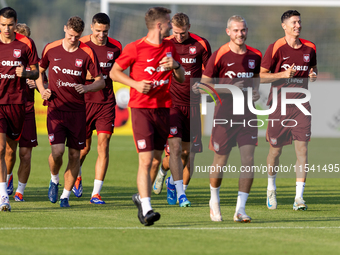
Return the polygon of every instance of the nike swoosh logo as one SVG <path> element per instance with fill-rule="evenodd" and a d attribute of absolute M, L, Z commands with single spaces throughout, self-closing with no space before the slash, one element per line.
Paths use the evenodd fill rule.
<path fill-rule="evenodd" d="M 288 57 L 283 57 L 283 60 L 285 60 L 289 58 L 290 58 L 290 56 Z"/>
<path fill-rule="evenodd" d="M 269 201 L 269 197 L 268 199 L 268 201 L 267 205 L 269 208 L 272 207 L 272 206 Z"/>
<path fill-rule="evenodd" d="M 150 62 L 155 59 L 153 58 L 151 59 L 147 59 L 147 62 Z"/>
<path fill-rule="evenodd" d="M 84 142 L 79 142 L 79 145 L 84 144 Z"/>
<path fill-rule="evenodd" d="M 234 65 L 236 63 L 228 63 L 227 65 L 228 67 Z"/>
<path fill-rule="evenodd" d="M 54 58 L 54 61 L 58 61 L 62 59 L 60 58 L 58 59 Z"/>
<path fill-rule="evenodd" d="M 33 142 L 37 140 L 35 139 L 33 140 L 30 141 Z"/>
<path fill-rule="evenodd" d="M 255 136 L 250 137 L 253 139 L 254 139 L 258 138 Z"/>

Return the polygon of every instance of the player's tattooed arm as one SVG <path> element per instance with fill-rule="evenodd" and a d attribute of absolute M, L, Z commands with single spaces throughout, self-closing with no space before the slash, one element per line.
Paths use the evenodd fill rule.
<path fill-rule="evenodd" d="M 181 83 L 184 82 L 185 78 L 184 73 L 185 75 L 185 71 L 184 69 L 179 62 L 175 61 L 172 57 L 163 57 L 161 61 L 159 62 L 161 67 L 165 69 L 166 71 L 171 70 L 173 70 L 174 77 L 176 80 L 177 81 Z"/>
<path fill-rule="evenodd" d="M 36 81 L 37 88 L 41 95 L 41 97 L 43 100 L 47 100 L 51 97 L 51 93 L 52 94 L 50 89 L 44 87 L 44 81 L 45 69 L 41 67 L 39 67 L 39 77 Z"/>
<path fill-rule="evenodd" d="M 39 75 L 39 68 L 38 64 L 32 65 L 30 65 L 30 71 L 27 71 L 25 67 L 21 64 L 16 68 L 16 74 L 18 77 L 31 79 L 34 80 L 38 79 Z"/>

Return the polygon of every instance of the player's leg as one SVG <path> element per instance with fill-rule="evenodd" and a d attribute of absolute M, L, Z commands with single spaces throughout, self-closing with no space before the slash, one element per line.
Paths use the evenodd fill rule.
<path fill-rule="evenodd" d="M 69 207 L 69 203 L 68 203 L 71 192 L 78 175 L 80 164 L 80 149 L 70 148 L 69 146 L 68 151 L 68 164 L 64 174 L 64 187 L 62 195 L 60 197 L 60 207 Z"/>
<path fill-rule="evenodd" d="M 154 158 L 153 160 L 150 174 L 153 185 L 153 190 L 156 195 L 160 194 L 162 190 L 165 178 L 166 178 L 167 174 L 167 173 L 170 169 L 169 163 L 170 151 L 168 143 L 168 141 L 164 150 L 165 156 L 162 161 L 160 161 Z"/>
<path fill-rule="evenodd" d="M 254 157 L 255 145 L 244 145 L 240 147 L 241 163 L 244 170 L 240 173 L 239 184 L 239 188 L 236 207 L 234 218 L 234 221 L 241 222 L 250 222 L 251 218 L 245 213 L 245 208 L 246 204 L 250 191 L 253 182 L 254 174 L 252 168 L 254 164 Z"/>
<path fill-rule="evenodd" d="M 219 171 L 218 169 L 222 169 L 227 163 L 229 157 L 229 153 L 225 155 L 220 155 L 215 152 L 213 162 L 211 166 L 211 169 L 215 169 L 215 171 L 211 171 L 209 176 L 210 178 L 210 198 L 209 202 L 210 210 L 210 217 L 212 221 L 222 221 L 222 218 L 220 208 L 220 198 L 219 194 L 223 176 L 223 171 Z"/>
<path fill-rule="evenodd" d="M 19 154 L 20 162 L 18 170 L 18 186 L 15 193 L 14 197 L 15 201 L 24 201 L 23 198 L 25 188 L 30 174 L 31 168 L 31 163 L 32 147 L 20 147 L 19 150 Z"/>
<path fill-rule="evenodd" d="M 308 141 L 299 141 L 295 140 L 294 145 L 295 143 L 295 150 L 297 158 L 296 165 L 296 194 L 294 203 L 293 208 L 295 210 L 307 210 L 307 207 L 308 208 L 303 199 L 303 195 L 307 174 L 305 170 L 305 165 L 308 164 Z"/>
<path fill-rule="evenodd" d="M 7 191 L 8 195 L 12 195 L 13 191 L 13 169 L 16 161 L 16 157 L 17 141 L 15 141 L 7 137 L 6 142 L 6 154 L 5 158 L 7 169 Z"/>
<path fill-rule="evenodd" d="M 103 185 L 109 162 L 109 146 L 111 135 L 112 134 L 104 133 L 98 133 L 98 143 L 97 147 L 98 155 L 95 167 L 95 174 L 94 187 L 92 193 L 90 202 L 92 203 L 99 204 L 105 204 L 105 202 L 101 199 L 100 192 Z"/>
<path fill-rule="evenodd" d="M 53 203 L 56 203 L 58 199 L 58 194 L 59 176 L 59 172 L 63 162 L 63 156 L 65 149 L 65 144 L 52 144 L 51 147 L 51 153 L 49 156 L 48 160 L 51 174 L 51 178 L 48 193 L 49 200 Z"/>
<path fill-rule="evenodd" d="M 282 152 L 282 147 L 274 147 L 270 144 L 269 152 L 267 158 L 268 179 L 267 192 L 267 198 L 266 202 L 268 209 L 275 209 L 277 208 L 276 189 L 276 180 L 277 172 L 275 171 L 275 167 L 279 165 L 279 159 Z"/>
<path fill-rule="evenodd" d="M 0 133 L 0 211 L 10 211 L 11 208 L 9 202 L 9 198 L 7 192 L 7 185 L 6 180 L 7 172 L 7 168 L 5 160 L 6 150 L 6 133 Z"/>
<path fill-rule="evenodd" d="M 194 156 L 195 158 L 195 153 L 190 153 L 191 143 L 189 142 L 182 142 L 182 152 L 181 157 L 184 168 L 183 169 L 183 186 L 184 192 L 185 192 L 190 181 L 191 177 L 193 173 L 193 169 L 191 169 L 191 166 L 193 162 Z"/>

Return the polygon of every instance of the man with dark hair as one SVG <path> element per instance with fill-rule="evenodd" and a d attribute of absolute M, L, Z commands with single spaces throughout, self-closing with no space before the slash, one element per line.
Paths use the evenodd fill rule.
<path fill-rule="evenodd" d="M 180 57 L 180 62 L 185 70 L 185 83 L 180 83 L 173 79 L 170 89 L 173 104 L 170 110 L 170 133 L 168 138 L 168 142 L 170 147 L 171 157 L 167 151 L 166 156 L 163 160 L 154 185 L 153 190 L 157 195 L 161 192 L 166 172 L 170 167 L 172 175 L 167 180 L 167 200 L 169 204 L 176 204 L 178 199 L 180 207 L 190 206 L 190 202 L 180 197 L 185 194 L 185 192 L 193 172 L 193 166 L 195 153 L 202 151 L 201 134 L 200 105 L 200 96 L 192 92 L 190 78 L 200 78 L 202 75 L 202 69 L 205 68 L 211 53 L 210 43 L 205 39 L 195 34 L 189 32 L 190 26 L 189 17 L 183 13 L 176 13 L 172 18 L 172 25 L 173 35 L 167 38 L 173 42 Z"/>
<path fill-rule="evenodd" d="M 155 157 L 159 162 L 169 133 L 169 107 L 171 107 L 171 96 L 169 92 L 172 77 L 179 82 L 184 82 L 184 69 L 178 62 L 180 59 L 172 42 L 162 39 L 169 36 L 171 26 L 169 14 L 171 10 L 161 7 L 149 8 L 145 16 L 146 24 L 148 28 L 148 32 L 147 36 L 140 39 L 127 45 L 120 56 L 116 61 L 110 73 L 110 77 L 114 80 L 127 85 L 131 87 L 129 105 L 131 108 L 132 126 L 135 142 L 139 156 L 139 164 L 137 176 L 137 185 L 139 194 L 135 194 L 132 198 L 138 209 L 138 217 L 141 223 L 147 226 L 151 225 L 160 218 L 160 214 L 152 210 L 151 203 L 151 189 L 150 168 Z M 130 77 L 122 72 L 130 66 Z"/>
<path fill-rule="evenodd" d="M 34 42 L 28 38 L 15 32 L 17 21 L 17 15 L 14 9 L 7 7 L 0 10 L 0 71 L 1 75 L 0 84 L 0 158 L 0 211 L 10 211 L 11 209 L 9 202 L 7 188 L 13 189 L 13 179 L 8 181 L 9 186 L 6 184 L 7 164 L 15 158 L 5 159 L 6 149 L 6 141 L 9 148 L 15 155 L 18 142 L 20 138 L 25 117 L 25 106 L 26 96 L 25 92 L 26 84 L 26 78 L 33 79 L 38 79 L 38 61 L 39 61 Z M 26 70 L 27 66 L 30 70 Z"/>
<path fill-rule="evenodd" d="M 109 77 L 109 73 L 115 61 L 123 50 L 120 42 L 112 38 L 108 37 L 110 26 L 110 18 L 104 13 L 98 13 L 93 16 L 91 27 L 92 34 L 83 37 L 79 40 L 92 48 L 97 55 L 106 86 L 102 90 L 95 92 L 90 92 L 85 94 L 86 110 L 86 147 L 81 150 L 80 159 L 80 165 L 82 166 L 86 156 L 89 153 L 91 145 L 91 138 L 93 130 L 97 130 L 98 143 L 97 148 L 98 155 L 95 167 L 95 175 L 94 186 L 91 197 L 90 203 L 97 204 L 106 204 L 101 198 L 100 193 L 107 170 L 109 161 L 109 142 L 114 129 L 115 111 L 115 97 L 111 78 Z M 72 190 L 77 197 L 81 197 L 83 189 L 81 175 L 81 166 L 78 177 Z M 86 84 L 90 84 L 93 78 L 89 76 Z"/>
<path fill-rule="evenodd" d="M 48 194 L 49 199 L 52 203 L 56 203 L 58 199 L 59 171 L 62 165 L 62 159 L 65 149 L 65 140 L 67 139 L 66 147 L 69 147 L 68 155 L 69 161 L 64 176 L 64 189 L 60 199 L 60 207 L 69 207 L 69 197 L 77 177 L 80 166 L 80 151 L 85 147 L 86 137 L 86 121 L 84 93 L 97 91 L 104 88 L 105 84 L 100 69 L 97 57 L 93 50 L 85 44 L 79 41 L 84 27 L 84 22 L 78 17 L 71 17 L 64 27 L 65 38 L 45 45 L 40 63 L 40 76 L 37 82 L 37 86 L 40 92 L 45 105 L 48 105 L 47 120 L 47 124 L 48 134 L 52 152 L 49 157 L 49 163 L 51 174 L 51 179 Z M 48 67 L 48 75 L 49 84 L 47 89 L 44 89 L 42 75 Z M 87 70 L 93 78 L 93 83 L 86 85 L 82 85 L 86 83 Z"/>
<path fill-rule="evenodd" d="M 297 159 L 295 168 L 296 170 L 296 191 L 295 200 L 293 206 L 293 210 L 307 210 L 307 206 L 303 198 L 306 176 L 305 166 L 308 165 L 307 157 L 308 145 L 311 134 L 311 115 L 306 115 L 301 112 L 299 108 L 293 105 L 289 105 L 285 116 L 281 116 L 281 89 L 285 87 L 300 88 L 308 89 L 308 76 L 311 82 L 316 81 L 317 75 L 316 47 L 312 42 L 299 38 L 301 30 L 301 20 L 300 13 L 295 10 L 287 10 L 281 17 L 282 27 L 286 35 L 269 46 L 264 56 L 261 66 L 261 80 L 267 83 L 271 82 L 272 84 L 267 104 L 272 106 L 273 88 L 277 88 L 278 98 L 278 102 L 276 110 L 270 115 L 268 119 L 275 119 L 276 125 L 268 125 L 267 132 L 267 140 L 270 146 L 269 153 L 267 158 L 268 174 L 267 199 L 266 202 L 268 209 L 277 209 L 276 188 L 276 176 L 277 172 L 272 170 L 279 165 L 279 158 L 282 152 L 283 146 L 290 144 L 294 140 Z M 287 96 L 292 99 L 298 99 L 306 97 L 303 93 L 288 93 Z M 277 124 L 284 120 L 294 119 L 294 123 L 286 123 L 288 127 L 284 127 Z M 308 101 L 302 105 L 310 113 L 311 108 Z"/>

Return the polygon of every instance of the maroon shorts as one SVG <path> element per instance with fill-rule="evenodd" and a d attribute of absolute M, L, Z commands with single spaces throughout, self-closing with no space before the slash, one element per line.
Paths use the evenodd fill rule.
<path fill-rule="evenodd" d="M 56 108 L 48 107 L 47 116 L 47 125 L 49 140 L 51 145 L 56 144 L 64 144 L 66 139 L 67 139 L 66 147 L 67 147 L 79 150 L 83 149 L 85 147 L 86 135 L 86 116 L 85 111 L 66 112 L 57 110 Z"/>
<path fill-rule="evenodd" d="M 13 140 L 18 141 L 19 141 L 22 131 L 24 121 L 25 117 L 25 105 L 23 104 L 8 104 L 4 105 L 0 105 L 0 133 L 6 133 L 7 137 L 8 137 Z"/>
<path fill-rule="evenodd" d="M 281 109 L 279 108 L 273 113 L 269 115 L 268 120 L 276 120 L 274 121 L 268 121 L 268 124 L 266 138 L 269 143 L 274 147 L 278 148 L 292 143 L 292 140 L 305 141 L 309 141 L 311 136 L 311 115 L 305 115 L 295 106 L 291 106 L 286 108 L 286 115 L 281 116 Z M 311 113 L 311 108 L 309 104 L 302 105 Z"/>
<path fill-rule="evenodd" d="M 191 151 L 196 153 L 198 152 L 202 152 L 201 129 L 201 124 L 200 107 L 199 105 L 191 106 L 187 106 L 173 105 L 170 109 L 170 131 L 169 138 L 174 137 L 181 137 L 183 142 L 192 142 L 192 146 Z"/>
<path fill-rule="evenodd" d="M 90 138 L 92 135 L 93 130 L 97 130 L 97 133 L 106 133 L 111 135 L 112 134 L 114 129 L 115 113 L 115 105 L 113 104 L 106 104 L 90 103 L 86 103 L 86 138 Z"/>
<path fill-rule="evenodd" d="M 131 108 L 131 114 L 132 126 L 133 134 L 137 152 L 144 152 L 156 150 L 163 150 L 166 144 L 167 139 L 169 132 L 169 108 L 155 108 L 157 109 L 149 108 Z"/>
<path fill-rule="evenodd" d="M 19 147 L 25 147 L 30 148 L 35 147 L 38 145 L 37 140 L 36 123 L 35 119 L 35 115 L 34 108 L 28 112 L 26 111 L 22 134 L 19 141 Z"/>
<path fill-rule="evenodd" d="M 209 148 L 215 152 L 220 155 L 226 155 L 230 153 L 233 147 L 235 147 L 237 143 L 239 147 L 246 145 L 257 145 L 258 139 L 257 140 L 258 131 L 257 127 L 248 126 L 248 121 L 246 118 L 245 125 L 241 124 L 236 124 L 231 127 L 230 123 L 224 124 L 218 124 L 212 129 L 212 133 L 210 141 Z"/>

